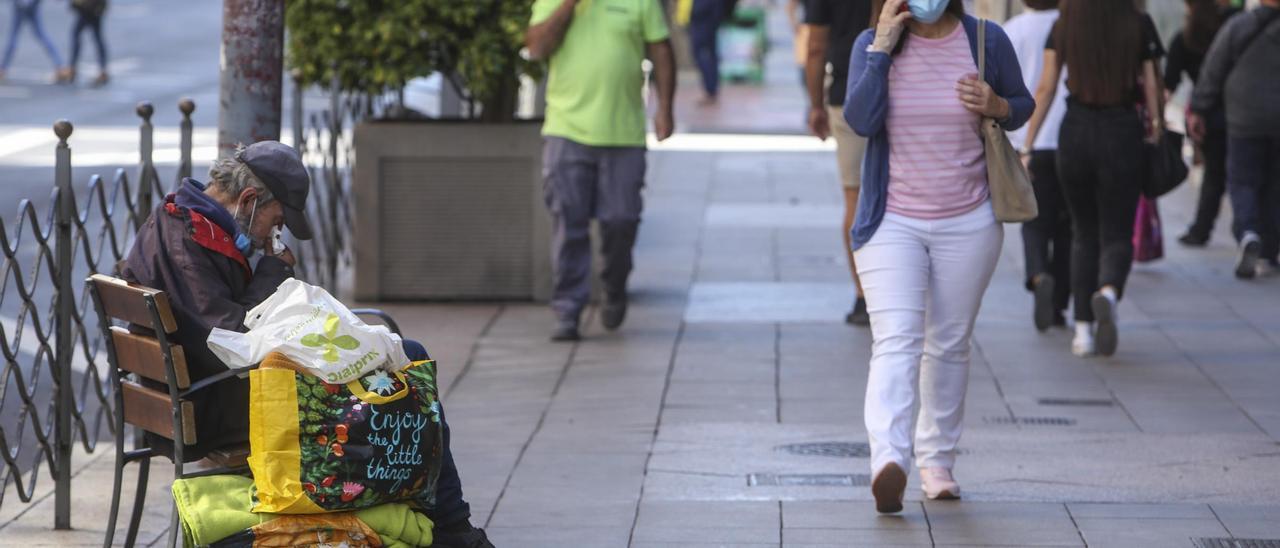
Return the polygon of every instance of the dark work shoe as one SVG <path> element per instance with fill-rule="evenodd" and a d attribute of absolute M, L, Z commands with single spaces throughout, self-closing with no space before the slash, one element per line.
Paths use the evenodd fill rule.
<path fill-rule="evenodd" d="M 1177 239 L 1182 244 L 1189 247 L 1204 247 L 1207 243 L 1209 239 L 1208 234 L 1201 234 L 1190 230 L 1186 233 Z"/>
<path fill-rule="evenodd" d="M 1049 329 L 1053 324 L 1056 311 L 1053 300 L 1055 287 L 1055 280 L 1051 274 L 1043 273 L 1035 277 L 1034 290 L 1034 323 L 1037 330 L 1043 332 Z"/>
<path fill-rule="evenodd" d="M 862 326 L 866 326 L 870 324 L 870 319 L 865 299 L 859 296 L 855 301 L 853 309 L 846 315 L 845 320 L 847 324 Z"/>
<path fill-rule="evenodd" d="M 606 297 L 606 301 L 601 309 L 601 321 L 603 326 L 610 331 L 615 330 L 621 326 L 625 319 L 628 305 L 628 299 L 625 292 L 616 297 Z"/>
<path fill-rule="evenodd" d="M 473 527 L 470 523 L 466 522 L 460 527 L 437 528 L 433 532 L 432 548 L 495 548 L 493 544 L 489 541 L 483 529 Z"/>
<path fill-rule="evenodd" d="M 1257 273 L 1257 264 L 1260 258 L 1262 245 L 1260 237 L 1254 233 L 1250 232 L 1245 234 L 1241 241 L 1241 254 L 1236 267 L 1235 276 L 1240 279 L 1253 279 Z"/>
<path fill-rule="evenodd" d="M 581 340 L 581 336 L 576 322 L 560 321 L 552 333 L 550 339 L 555 342 L 572 342 Z"/>

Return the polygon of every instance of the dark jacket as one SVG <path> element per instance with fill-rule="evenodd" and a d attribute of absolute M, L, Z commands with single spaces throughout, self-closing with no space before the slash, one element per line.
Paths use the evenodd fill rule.
<path fill-rule="evenodd" d="M 1275 76 L 1280 73 L 1280 10 L 1263 6 L 1231 18 L 1218 32 L 1205 58 L 1192 98 L 1192 110 L 1206 115 L 1220 106 L 1225 106 L 1229 134 L 1236 138 L 1280 136 L 1280 79 Z"/>
<path fill-rule="evenodd" d="M 874 41 L 875 29 L 867 29 L 860 36 L 853 47 L 849 73 L 848 90 L 844 108 L 845 119 L 856 133 L 869 138 L 863 164 L 863 183 L 852 233 L 852 248 L 857 250 L 869 241 L 882 221 L 886 207 L 889 181 L 889 143 L 886 123 L 890 98 L 888 76 L 893 60 L 890 54 L 882 52 L 869 53 L 866 48 Z M 986 36 L 986 71 L 984 78 L 996 94 L 1008 101 L 1010 108 L 1009 118 L 999 123 L 1006 130 L 1015 130 L 1026 122 L 1034 111 L 1035 103 L 1023 80 L 1020 65 L 1010 40 L 1001 28 L 993 22 L 987 21 Z M 962 21 L 976 65 L 978 57 L 977 42 L 978 19 L 965 15 Z M 953 83 L 940 81 L 938 86 L 949 88 Z"/>
<path fill-rule="evenodd" d="M 293 269 L 277 257 L 262 257 L 254 270 L 235 244 L 239 231 L 229 211 L 206 195 L 202 183 L 187 178 L 176 194 L 169 195 L 142 226 L 122 268 L 121 276 L 130 281 L 164 291 L 168 294 L 178 326 L 174 341 L 182 345 L 193 381 L 225 371 L 227 367 L 208 350 L 206 340 L 213 327 L 243 332 L 246 312 L 270 296 L 283 281 L 293 276 Z M 188 451 L 192 459 L 217 446 L 248 440 L 247 381 L 237 379 L 222 384 L 216 389 L 194 400 L 198 443 L 194 451 Z"/>

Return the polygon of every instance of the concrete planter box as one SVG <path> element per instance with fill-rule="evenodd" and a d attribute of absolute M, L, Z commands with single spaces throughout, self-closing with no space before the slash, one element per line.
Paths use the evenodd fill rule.
<path fill-rule="evenodd" d="M 355 298 L 368 301 L 411 300 L 548 300 L 550 291 L 549 220 L 542 197 L 540 122 L 529 121 L 504 124 L 441 121 L 365 122 L 355 129 Z"/>

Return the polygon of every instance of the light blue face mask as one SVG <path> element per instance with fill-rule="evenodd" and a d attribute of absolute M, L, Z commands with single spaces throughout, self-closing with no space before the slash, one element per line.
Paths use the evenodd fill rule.
<path fill-rule="evenodd" d="M 259 202 L 256 198 L 247 223 L 241 221 L 239 216 L 240 206 L 238 205 L 233 213 L 233 217 L 236 221 L 240 229 L 236 235 L 234 244 L 239 251 L 247 258 L 256 253 L 253 240 L 246 235 L 252 224 Z"/>
<path fill-rule="evenodd" d="M 945 12 L 950 0 L 908 0 L 908 6 L 913 18 L 914 19 L 923 23 L 930 24 L 938 21 Z"/>

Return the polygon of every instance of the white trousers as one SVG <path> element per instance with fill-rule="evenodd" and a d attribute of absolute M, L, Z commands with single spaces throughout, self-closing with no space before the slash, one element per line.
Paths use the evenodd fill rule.
<path fill-rule="evenodd" d="M 865 401 L 864 416 L 871 448 L 872 474 L 892 461 L 908 471 L 913 449 L 913 429 L 916 466 L 952 468 L 961 431 L 970 360 L 971 336 L 981 301 L 996 266 L 1003 240 L 1003 226 L 996 222 L 989 202 L 969 213 L 947 219 L 923 220 L 887 213 L 871 240 L 855 253 L 869 312 L 874 342 Z M 913 427 L 912 413 L 918 401 L 920 414 Z"/>

